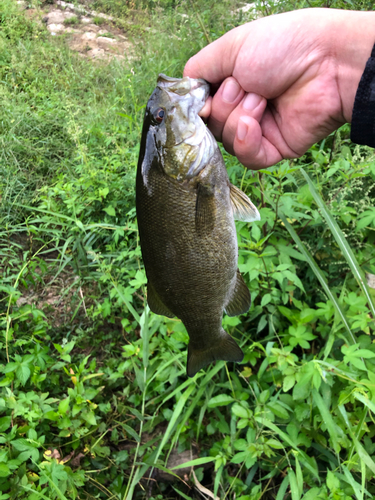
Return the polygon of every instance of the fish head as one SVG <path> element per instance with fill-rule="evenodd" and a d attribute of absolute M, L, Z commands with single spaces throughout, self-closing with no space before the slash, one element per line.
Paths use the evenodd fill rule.
<path fill-rule="evenodd" d="M 157 81 L 157 85 L 147 104 L 146 108 L 141 147 L 142 165 L 142 174 L 146 185 L 147 183 L 147 174 L 152 163 L 155 159 L 166 175 L 180 181 L 194 177 L 202 170 L 214 153 L 217 145 L 215 140 L 198 113 L 203 107 L 209 95 L 209 85 L 205 80 L 186 77 L 179 79 L 160 74 Z M 142 156 L 142 143 L 144 150 Z"/>

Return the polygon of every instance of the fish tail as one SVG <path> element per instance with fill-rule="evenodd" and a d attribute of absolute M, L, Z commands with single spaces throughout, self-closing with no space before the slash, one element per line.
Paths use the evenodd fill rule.
<path fill-rule="evenodd" d="M 235 362 L 241 362 L 244 355 L 242 351 L 233 338 L 222 329 L 221 328 L 220 337 L 215 341 L 215 345 L 210 346 L 207 350 L 194 349 L 191 345 L 188 346 L 187 375 L 192 378 L 198 371 L 208 364 L 216 360 L 221 360 Z"/>

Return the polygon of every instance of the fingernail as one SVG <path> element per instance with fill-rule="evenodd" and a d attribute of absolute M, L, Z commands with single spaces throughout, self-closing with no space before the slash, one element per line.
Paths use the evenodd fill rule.
<path fill-rule="evenodd" d="M 222 95 L 224 102 L 225 100 L 228 104 L 234 102 L 238 95 L 240 91 L 240 87 L 238 83 L 234 80 L 232 79 L 230 80 L 229 80 L 225 83 Z"/>
<path fill-rule="evenodd" d="M 237 130 L 237 138 L 241 141 L 243 141 L 245 138 L 247 134 L 248 128 L 247 124 L 240 118 L 238 123 Z"/>
<path fill-rule="evenodd" d="M 246 97 L 243 103 L 243 108 L 248 111 L 251 111 L 255 109 L 260 103 L 263 97 L 259 95 L 254 93 L 249 93 Z"/>

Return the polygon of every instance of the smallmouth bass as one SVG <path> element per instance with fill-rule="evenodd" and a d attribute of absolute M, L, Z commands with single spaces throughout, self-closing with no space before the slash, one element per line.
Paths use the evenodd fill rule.
<path fill-rule="evenodd" d="M 243 358 L 243 352 L 232 337 L 226 333 L 222 327 L 223 311 L 232 317 L 247 312 L 251 303 L 250 293 L 237 267 L 238 249 L 234 219 L 250 222 L 260 219 L 258 210 L 244 193 L 230 183 L 222 155 L 214 137 L 198 115 L 209 94 L 209 85 L 205 80 L 186 77 L 179 79 L 160 74 L 157 81 L 157 85 L 146 106 L 137 172 L 136 189 L 136 206 L 141 247 L 147 278 L 147 298 L 150 309 L 155 313 L 169 317 L 177 316 L 184 324 L 189 335 L 187 374 L 190 378 L 211 361 L 220 360 L 240 362 Z"/>

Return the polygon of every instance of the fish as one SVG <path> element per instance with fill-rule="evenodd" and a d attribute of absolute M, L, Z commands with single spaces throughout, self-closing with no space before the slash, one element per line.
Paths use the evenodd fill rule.
<path fill-rule="evenodd" d="M 156 314 L 179 318 L 185 326 L 189 337 L 187 364 L 187 376 L 192 377 L 201 369 L 213 361 L 242 362 L 244 354 L 237 343 L 222 327 L 223 312 L 230 316 L 246 313 L 251 306 L 251 295 L 238 269 L 238 246 L 234 219 L 248 222 L 260 220 L 259 212 L 248 196 L 230 182 L 220 149 L 214 137 L 199 115 L 210 92 L 209 83 L 202 79 L 185 78 L 173 78 L 159 73 L 156 87 L 148 101 L 145 111 L 136 178 L 136 209 L 141 250 L 147 279 L 147 300 L 150 310 Z"/>

